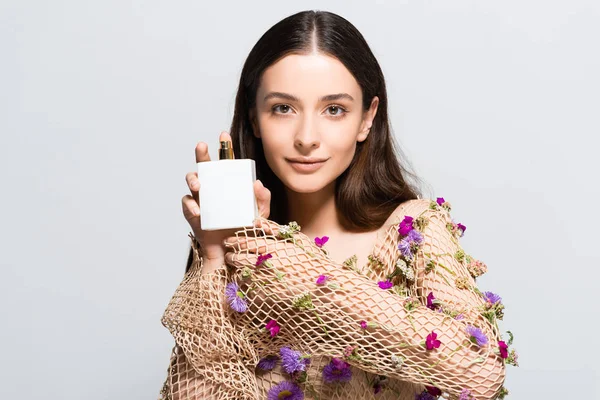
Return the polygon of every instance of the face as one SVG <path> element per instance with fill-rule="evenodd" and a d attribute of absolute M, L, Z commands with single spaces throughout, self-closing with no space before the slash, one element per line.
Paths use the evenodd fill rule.
<path fill-rule="evenodd" d="M 363 110 L 362 91 L 356 80 L 341 62 L 335 58 L 319 54 L 304 55 L 288 55 L 265 70 L 257 93 L 256 108 L 251 114 L 255 136 L 261 138 L 268 165 L 289 190 L 299 193 L 312 193 L 334 185 L 336 178 L 346 170 L 353 158 L 357 143 L 366 140 L 378 105 L 378 98 L 374 97 L 368 110 Z"/>

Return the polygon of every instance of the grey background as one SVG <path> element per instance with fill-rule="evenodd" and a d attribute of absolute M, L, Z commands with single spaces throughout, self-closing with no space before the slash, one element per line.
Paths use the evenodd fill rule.
<path fill-rule="evenodd" d="M 513 399 L 598 398 L 597 336 L 598 200 L 599 76 L 600 5 L 597 1 L 342 1 L 267 2 L 133 1 L 5 1 L 0 1 L 0 152 L 2 195 L 0 214 L 1 371 L 0 398 L 45 399 L 156 399 L 166 372 L 172 338 L 158 320 L 182 276 L 187 253 L 189 229 L 181 213 L 180 198 L 186 194 L 185 174 L 195 169 L 194 146 L 199 140 L 216 142 L 220 130 L 229 128 L 237 82 L 246 54 L 264 31 L 285 16 L 304 9 L 334 10 L 354 23 L 370 43 L 387 77 L 393 128 L 415 170 L 429 185 L 428 197 L 443 196 L 454 204 L 453 216 L 467 226 L 464 249 L 487 263 L 491 271 L 480 279 L 480 288 L 502 294 L 507 311 L 501 328 L 514 331 L 521 368 L 508 367 L 507 385 Z"/>

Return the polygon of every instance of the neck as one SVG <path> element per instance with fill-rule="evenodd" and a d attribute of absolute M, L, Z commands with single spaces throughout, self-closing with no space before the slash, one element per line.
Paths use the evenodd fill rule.
<path fill-rule="evenodd" d="M 289 221 L 296 221 L 301 227 L 302 232 L 309 237 L 335 236 L 345 231 L 342 226 L 339 219 L 335 202 L 335 181 L 318 192 L 312 193 L 300 193 L 294 192 L 288 189 L 287 193 L 289 216 Z"/>

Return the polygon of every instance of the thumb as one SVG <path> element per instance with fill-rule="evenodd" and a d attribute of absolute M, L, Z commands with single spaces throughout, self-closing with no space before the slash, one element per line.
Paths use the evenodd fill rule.
<path fill-rule="evenodd" d="M 254 184 L 254 190 L 260 217 L 267 218 L 269 217 L 270 213 L 271 192 L 264 186 L 260 180 L 256 180 Z"/>

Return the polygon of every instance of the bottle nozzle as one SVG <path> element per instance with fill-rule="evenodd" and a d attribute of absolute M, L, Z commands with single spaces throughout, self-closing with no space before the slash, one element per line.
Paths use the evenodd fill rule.
<path fill-rule="evenodd" d="M 234 159 L 233 149 L 232 149 L 230 141 L 220 141 L 219 156 L 219 160 L 228 159 Z"/>

